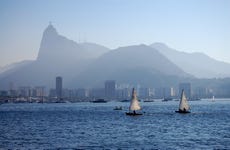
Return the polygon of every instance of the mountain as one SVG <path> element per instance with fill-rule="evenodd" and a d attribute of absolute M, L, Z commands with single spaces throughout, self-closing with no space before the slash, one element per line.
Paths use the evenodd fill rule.
<path fill-rule="evenodd" d="M 229 64 L 217 61 L 201 53 L 186 53 L 177 51 L 167 47 L 166 45 L 159 43 L 152 44 L 151 46 L 143 45 L 138 45 L 123 47 L 112 50 L 100 45 L 92 43 L 77 43 L 59 34 L 51 24 L 44 30 L 41 42 L 37 59 L 33 61 L 26 61 L 11 65 L 4 72 L 0 73 L 0 89 L 8 89 L 9 83 L 13 82 L 17 86 L 46 86 L 47 89 L 55 87 L 55 76 L 63 76 L 63 87 L 70 87 L 74 88 L 79 87 L 94 87 L 103 86 L 105 80 L 115 80 L 119 83 L 141 84 L 142 86 L 149 87 L 177 86 L 179 82 L 187 82 L 196 80 L 197 84 L 201 83 L 195 79 L 193 75 L 200 77 L 220 77 L 228 75 L 230 70 Z"/>
<path fill-rule="evenodd" d="M 24 61 L 13 63 L 0 68 L 0 76 L 1 74 L 1 73 L 5 72 L 9 72 L 8 73 L 16 71 L 16 70 L 21 68 L 31 63 L 32 62 L 34 61 L 32 60 L 24 60 Z"/>
<path fill-rule="evenodd" d="M 93 43 L 86 42 L 84 43 L 79 43 L 79 45 L 83 47 L 87 52 L 88 57 L 93 58 L 97 58 L 103 54 L 111 50 L 109 49 L 108 48 L 101 45 L 100 45 Z"/>
<path fill-rule="evenodd" d="M 55 86 L 55 76 L 62 76 L 64 81 L 68 82 L 70 80 L 85 69 L 92 61 L 107 51 L 109 51 L 109 49 L 99 45 L 91 43 L 82 43 L 80 44 L 68 39 L 61 35 L 59 35 L 55 28 L 50 24 L 44 31 L 40 46 L 39 53 L 36 61 L 31 62 L 27 65 L 22 66 L 11 69 L 0 74 L 0 89 L 7 89 L 10 82 L 14 82 L 17 86 L 46 86 L 49 88 Z"/>
<path fill-rule="evenodd" d="M 198 78 L 217 78 L 230 77 L 230 64 L 224 62 L 218 61 L 202 53 L 187 53 L 178 51 L 174 49 L 170 48 L 166 45 L 162 43 L 155 43 L 151 45 L 150 46 L 156 49 L 183 70 L 188 73 L 193 75 Z"/>
<path fill-rule="evenodd" d="M 89 65 L 88 69 L 80 74 L 74 79 L 72 83 L 81 87 L 86 86 L 96 86 L 103 85 L 104 81 L 108 79 L 113 79 L 118 82 L 129 83 L 138 83 L 144 86 L 161 86 L 171 84 L 177 84 L 177 80 L 188 78 L 192 78 L 192 76 L 186 73 L 174 64 L 163 55 L 155 49 L 145 45 L 136 45 L 134 46 L 122 47 L 108 52 L 103 55 L 97 59 L 90 65 Z"/>
<path fill-rule="evenodd" d="M 58 34 L 58 33 L 55 28 L 51 25 L 49 25 L 45 30 L 43 34 L 43 37 L 41 43 L 37 60 L 40 61 L 49 61 L 49 63 L 54 62 L 56 63 L 61 62 L 63 63 L 68 62 L 72 62 L 84 59 L 87 59 L 96 58 L 109 50 L 108 48 L 96 44 L 90 43 L 77 43 L 71 40 L 70 40 L 63 36 Z"/>

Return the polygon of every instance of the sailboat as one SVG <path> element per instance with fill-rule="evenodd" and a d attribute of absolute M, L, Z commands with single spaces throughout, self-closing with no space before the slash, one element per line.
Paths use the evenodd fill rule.
<path fill-rule="evenodd" d="M 129 112 L 126 112 L 126 115 L 136 116 L 137 115 L 142 115 L 142 113 L 137 113 L 136 111 L 140 110 L 141 108 L 138 101 L 135 89 L 133 87 L 132 92 L 132 97 L 129 108 Z"/>
<path fill-rule="evenodd" d="M 188 103 L 184 90 L 182 90 L 182 92 L 179 106 L 179 110 L 177 111 L 174 112 L 181 113 L 190 113 L 189 108 L 190 110 Z"/>

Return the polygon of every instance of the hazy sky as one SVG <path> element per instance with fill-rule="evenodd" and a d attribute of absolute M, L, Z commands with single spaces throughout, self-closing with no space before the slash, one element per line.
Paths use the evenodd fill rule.
<path fill-rule="evenodd" d="M 230 0 L 0 0 L 0 66 L 26 59 L 35 59 L 38 53 L 40 43 L 44 29 L 48 26 L 50 20 L 59 33 L 75 41 L 84 41 L 97 43 L 110 48 L 115 48 L 122 46 L 144 43 L 149 44 L 156 42 L 162 42 L 175 49 L 188 52 L 203 52 L 212 57 L 223 61 L 230 62 Z"/>

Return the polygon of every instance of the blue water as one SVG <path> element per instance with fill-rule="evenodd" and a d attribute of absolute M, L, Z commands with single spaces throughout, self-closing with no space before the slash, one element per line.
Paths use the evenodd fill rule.
<path fill-rule="evenodd" d="M 212 102 L 208 100 L 190 102 L 192 113 L 188 114 L 179 114 L 174 112 L 178 107 L 178 102 L 174 101 L 170 102 L 163 102 L 141 103 L 144 114 L 143 116 L 126 116 L 125 113 L 128 109 L 129 103 L 111 102 L 102 104 L 88 103 L 42 104 L 6 104 L 0 105 L 0 149 L 54 149 L 58 148 L 63 149 L 149 149 L 230 149 L 230 100 Z M 124 110 L 118 111 L 112 110 L 116 106 L 123 106 Z"/>

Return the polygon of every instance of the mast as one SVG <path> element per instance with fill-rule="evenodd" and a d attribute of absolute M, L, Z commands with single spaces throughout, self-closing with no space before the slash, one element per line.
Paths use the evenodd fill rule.
<path fill-rule="evenodd" d="M 186 96 L 184 92 L 184 88 L 182 91 L 181 98 L 179 106 L 179 110 L 183 110 L 181 111 L 185 110 L 188 111 L 189 109 L 188 101 L 187 100 Z"/>
<path fill-rule="evenodd" d="M 133 87 L 132 92 L 132 97 L 130 105 L 129 110 L 133 111 L 138 110 L 142 109 L 141 108 L 138 101 L 135 89 Z"/>

